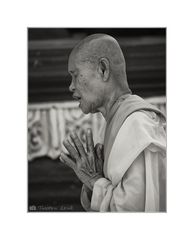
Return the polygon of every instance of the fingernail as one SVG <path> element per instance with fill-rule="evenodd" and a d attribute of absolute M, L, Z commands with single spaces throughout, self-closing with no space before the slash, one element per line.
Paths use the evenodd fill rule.
<path fill-rule="evenodd" d="M 68 144 L 69 144 L 68 138 L 64 140 L 63 143 L 64 146 Z"/>
<path fill-rule="evenodd" d="M 74 131 L 73 130 L 71 134 L 74 138 L 76 135 L 76 134 L 75 130 Z"/>
<path fill-rule="evenodd" d="M 87 133 L 90 134 L 91 133 L 91 129 L 87 129 Z"/>
<path fill-rule="evenodd" d="M 73 141 L 70 135 L 67 139 L 67 143 L 70 144 L 72 144 L 72 140 Z"/>

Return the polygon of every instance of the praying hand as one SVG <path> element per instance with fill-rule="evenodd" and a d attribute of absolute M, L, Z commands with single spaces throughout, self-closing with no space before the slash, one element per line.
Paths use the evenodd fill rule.
<path fill-rule="evenodd" d="M 94 147 L 93 137 L 91 129 L 87 129 L 86 140 L 86 151 L 82 143 L 77 135 L 75 131 L 73 131 L 70 135 L 70 137 L 74 145 L 73 147 L 72 143 L 68 139 L 63 142 L 64 147 L 65 146 L 71 157 L 70 159 L 63 150 L 61 153 L 60 158 L 61 162 L 66 164 L 68 166 L 73 169 L 78 178 L 91 190 L 93 189 L 94 184 L 98 179 L 103 177 L 103 145 L 99 144 L 98 144 Z"/>

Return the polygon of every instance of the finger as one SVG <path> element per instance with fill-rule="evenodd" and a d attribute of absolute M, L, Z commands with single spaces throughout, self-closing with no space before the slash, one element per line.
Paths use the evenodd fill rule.
<path fill-rule="evenodd" d="M 80 159 L 78 158 L 80 158 L 78 153 L 75 149 L 71 144 L 68 139 L 65 141 L 63 141 L 63 145 L 65 146 L 71 157 L 77 161 Z"/>
<path fill-rule="evenodd" d="M 103 156 L 102 158 L 103 154 L 103 145 L 99 143 L 97 144 L 96 144 L 95 148 L 96 154 L 98 158 L 103 160 Z"/>
<path fill-rule="evenodd" d="M 104 145 L 101 144 L 100 151 L 100 153 L 102 161 L 104 161 Z"/>
<path fill-rule="evenodd" d="M 86 147 L 87 154 L 89 152 L 89 148 L 88 139 L 86 135 L 85 134 Z"/>
<path fill-rule="evenodd" d="M 85 150 L 82 143 L 77 135 L 75 131 L 73 131 L 70 135 L 71 138 L 74 143 L 76 148 L 77 148 L 77 150 L 82 158 L 86 159 L 86 155 Z"/>
<path fill-rule="evenodd" d="M 70 167 L 70 168 L 75 169 L 76 165 L 73 160 L 68 157 L 67 155 L 62 152 L 60 156 L 61 157 L 59 157 L 61 162 L 64 163 Z"/>
<path fill-rule="evenodd" d="M 71 161 L 73 161 L 76 165 L 76 160 L 75 160 L 70 156 L 68 152 L 66 154 L 66 152 L 62 150 L 60 154 L 59 159 L 63 162 L 64 161 L 61 156 L 65 156 L 71 159 Z"/>
<path fill-rule="evenodd" d="M 88 146 L 88 151 L 94 153 L 94 148 L 93 135 L 91 129 L 87 129 L 87 133 L 86 137 Z"/>

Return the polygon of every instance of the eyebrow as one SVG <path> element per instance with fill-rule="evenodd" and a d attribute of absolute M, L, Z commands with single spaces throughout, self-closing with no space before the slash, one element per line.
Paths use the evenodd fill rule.
<path fill-rule="evenodd" d="M 75 75 L 77 72 L 76 68 L 75 70 L 71 70 L 67 71 L 72 75 Z"/>

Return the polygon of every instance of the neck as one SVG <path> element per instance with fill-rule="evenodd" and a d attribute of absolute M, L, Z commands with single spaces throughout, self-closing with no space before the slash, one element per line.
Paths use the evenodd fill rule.
<path fill-rule="evenodd" d="M 104 102 L 103 106 L 98 109 L 102 114 L 105 119 L 107 119 L 108 113 L 109 115 L 110 110 L 114 104 L 118 99 L 120 97 L 125 94 L 130 93 L 130 90 L 128 89 L 122 89 L 124 90 L 119 89 L 116 91 L 112 91 L 112 93 L 111 94 L 107 94 L 107 97 Z"/>

